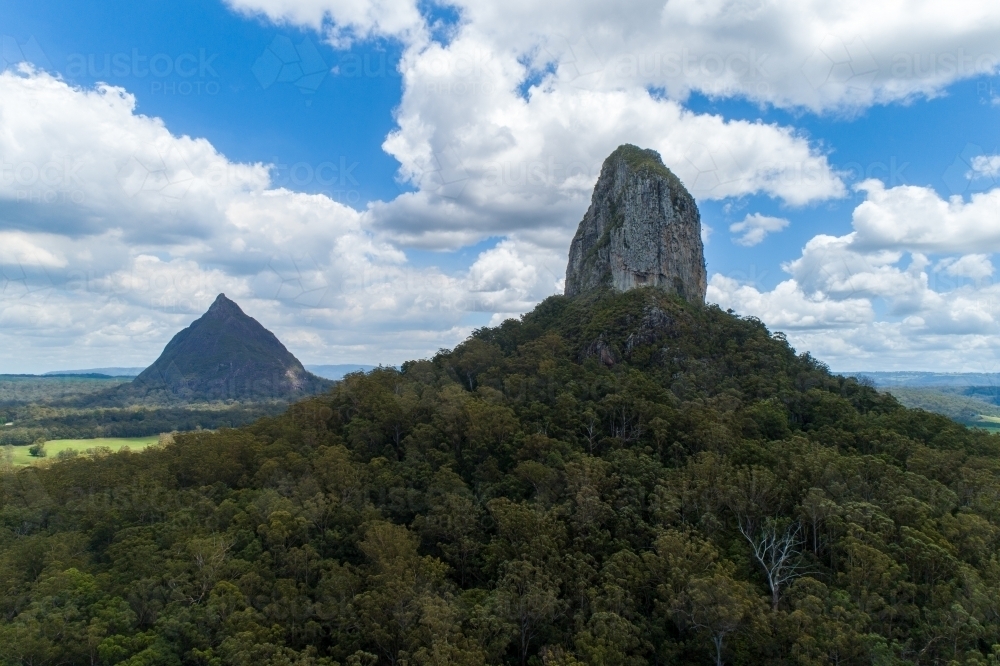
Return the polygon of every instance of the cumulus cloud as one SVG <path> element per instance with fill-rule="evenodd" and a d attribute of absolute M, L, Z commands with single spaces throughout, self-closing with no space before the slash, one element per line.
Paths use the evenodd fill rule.
<path fill-rule="evenodd" d="M 294 332 L 304 359 L 400 361 L 458 341 L 472 326 L 462 322 L 470 313 L 521 312 L 553 290 L 554 280 L 541 269 L 547 260 L 526 244 L 511 240 L 486 253 L 472 272 L 455 275 L 410 266 L 403 251 L 368 229 L 363 215 L 322 195 L 305 194 L 271 186 L 267 165 L 231 163 L 205 140 L 172 135 L 160 120 L 135 114 L 135 99 L 119 88 L 77 89 L 42 72 L 23 70 L 0 73 L 0 113 L 6 130 L 0 134 L 0 159 L 5 165 L 0 190 L 0 361 L 9 369 L 39 370 L 75 366 L 83 356 L 100 363 L 149 363 L 169 337 L 207 307 L 218 292 L 226 292 L 279 334 Z"/>
<path fill-rule="evenodd" d="M 749 214 L 740 222 L 730 225 L 729 230 L 735 234 L 741 234 L 738 238 L 734 238 L 735 243 L 748 247 L 756 245 L 763 241 L 768 234 L 778 232 L 787 227 L 790 223 L 787 219 L 768 216 L 757 213 Z"/>
<path fill-rule="evenodd" d="M 396 116 L 397 127 L 386 139 L 382 147 L 400 162 L 399 179 L 417 189 L 390 202 L 373 202 L 367 222 L 399 243 L 431 249 L 447 249 L 543 227 L 560 229 L 546 249 L 565 246 L 586 207 L 603 159 L 621 143 L 629 142 L 656 149 L 696 197 L 709 200 L 760 193 L 796 206 L 845 195 L 844 183 L 829 165 L 825 152 L 790 127 L 693 113 L 682 106 L 690 85 L 676 87 L 665 71 L 648 76 L 645 61 L 652 57 L 661 69 L 663 52 L 690 49 L 672 37 L 677 21 L 661 19 L 663 4 L 641 3 L 624 13 L 605 5 L 454 3 L 460 17 L 443 40 L 430 40 L 431 26 L 412 1 L 230 0 L 239 11 L 262 13 L 274 21 L 290 21 L 325 32 L 333 45 L 342 45 L 341 34 L 395 38 L 405 46 L 400 68 L 404 92 Z M 635 55 L 635 73 L 619 59 Z"/>
<path fill-rule="evenodd" d="M 446 3 L 460 15 L 443 40 L 432 40 L 428 16 L 412 0 L 229 0 L 232 7 L 324 31 L 333 45 L 342 47 L 344 36 L 398 38 L 405 50 L 399 66 L 404 94 L 396 115 L 397 125 L 382 147 L 400 162 L 399 178 L 417 189 L 392 201 L 372 203 L 365 223 L 401 244 L 436 249 L 456 248 L 495 235 L 527 234 L 540 227 L 556 230 L 539 249 L 563 250 L 586 205 L 602 159 L 623 141 L 657 149 L 694 195 L 702 200 L 763 194 L 792 205 L 804 205 L 846 194 L 822 149 L 791 128 L 693 113 L 682 105 L 693 90 L 715 97 L 743 97 L 760 102 L 821 112 L 852 110 L 922 95 L 934 96 L 954 81 L 995 70 L 995 36 L 1000 33 L 1000 11 L 970 1 L 960 9 L 929 4 L 886 6 L 854 0 L 832 6 L 819 0 L 747 3 L 676 0 L 634 2 L 627 13 L 608 3 L 458 1 Z M 751 245 L 773 230 L 748 221 L 740 242 Z"/>
<path fill-rule="evenodd" d="M 411 43 L 425 39 L 425 22 L 414 0 L 366 0 L 359 2 L 352 0 L 228 0 L 228 4 L 237 11 L 250 14 L 261 14 L 276 22 L 289 22 L 309 27 L 324 32 L 332 43 L 339 47 L 348 47 L 354 40 L 372 37 L 393 37 Z"/>
<path fill-rule="evenodd" d="M 951 3 L 904 2 L 890 5 L 854 0 L 831 4 L 822 0 L 774 0 L 767 2 L 738 2 L 731 0 L 642 0 L 630 3 L 628 12 L 604 1 L 500 2 L 493 0 L 457 0 L 446 4 L 457 9 L 461 17 L 457 33 L 477 33 L 496 47 L 491 52 L 509 54 L 530 64 L 530 71 L 550 84 L 566 81 L 577 88 L 598 91 L 657 88 L 674 99 L 683 99 L 693 90 L 713 96 L 740 96 L 764 103 L 822 111 L 863 108 L 870 105 L 939 94 L 951 82 L 994 72 L 1000 60 L 996 39 L 1000 28 L 1000 11 L 992 4 L 968 0 Z M 234 7 L 332 32 L 332 41 L 338 44 L 342 34 L 393 36 L 408 45 L 426 46 L 426 20 L 412 0 L 229 0 Z"/>
<path fill-rule="evenodd" d="M 397 125 L 382 147 L 400 162 L 399 178 L 417 189 L 388 202 L 374 202 L 368 211 L 370 225 L 400 243 L 434 249 L 447 249 L 475 243 L 485 237 L 519 234 L 522 239 L 539 228 L 552 230 L 542 249 L 564 251 L 585 209 L 604 158 L 620 144 L 628 142 L 659 150 L 664 161 L 699 199 L 716 199 L 753 194 L 764 194 L 796 206 L 845 195 L 845 188 L 822 151 L 790 128 L 690 112 L 676 101 L 656 96 L 643 87 L 603 90 L 578 87 L 574 81 L 553 78 L 522 89 L 522 83 L 532 70 L 529 64 L 476 28 L 464 24 L 447 46 L 437 43 L 407 53 L 402 62 L 403 98 L 396 115 Z"/>
<path fill-rule="evenodd" d="M 995 269 L 991 261 L 987 255 L 981 254 L 971 254 L 956 258 L 947 258 L 940 263 L 939 269 L 942 269 L 949 275 L 957 277 L 966 277 L 976 281 L 980 281 L 992 276 Z"/>
<path fill-rule="evenodd" d="M 524 311 L 561 287 L 568 241 L 587 204 L 603 158 L 623 141 L 656 149 L 699 200 L 764 195 L 790 206 L 810 205 L 846 194 L 822 147 L 791 127 L 695 113 L 683 106 L 691 91 L 819 112 L 851 112 L 876 104 L 938 94 L 956 80 L 995 71 L 1000 10 L 980 3 L 905 3 L 889 7 L 869 2 L 683 0 L 634 2 L 626 13 L 610 3 L 457 1 L 459 19 L 442 32 L 415 0 L 228 0 L 235 10 L 317 30 L 336 48 L 371 37 L 400 40 L 403 95 L 384 149 L 400 162 L 399 178 L 416 190 L 358 212 L 323 197 L 274 187 L 267 164 L 234 164 L 203 139 L 172 135 L 162 121 L 136 113 L 135 99 L 122 88 L 78 89 L 30 68 L 0 73 L 0 233 L 4 234 L 0 259 L 0 360 L 13 362 L 31 348 L 77 339 L 92 350 L 118 350 L 129 339 L 146 362 L 171 333 L 207 305 L 216 289 L 232 291 L 251 313 L 280 334 L 292 333 L 304 357 L 398 361 L 459 340 L 482 315 L 497 318 Z M 996 191 L 945 201 L 927 188 L 890 188 L 869 180 L 850 235 L 815 237 L 786 268 L 791 277 L 770 291 L 713 277 L 712 297 L 829 346 L 823 327 L 840 331 L 839 355 L 880 348 L 879 333 L 901 350 L 906 334 L 924 342 L 938 336 L 986 336 L 994 319 L 982 306 L 999 238 Z M 451 249 L 498 236 L 505 239 L 456 275 L 410 265 L 402 248 Z M 783 219 L 756 215 L 737 223 L 738 241 L 750 246 L 782 228 Z M 996 167 L 985 157 L 962 168 L 986 178 Z M 11 336 L 8 330 L 36 330 L 37 337 Z M 883 299 L 891 321 L 876 321 Z"/>
<path fill-rule="evenodd" d="M 991 359 L 1000 351 L 1000 287 L 990 280 L 995 270 L 990 255 L 1000 249 L 1000 189 L 974 195 L 967 201 L 957 197 L 945 200 L 928 188 L 904 186 L 889 188 L 874 180 L 860 185 L 867 197 L 853 212 L 853 231 L 842 236 L 816 235 L 805 244 L 799 257 L 782 265 L 789 278 L 770 290 L 715 274 L 709 285 L 709 300 L 742 313 L 755 315 L 775 328 L 789 330 L 789 339 L 842 369 L 907 367 L 949 369 L 981 369 L 970 365 L 970 359 Z M 973 348 L 981 350 L 978 355 L 962 356 Z"/>
<path fill-rule="evenodd" d="M 731 308 L 746 314 L 753 314 L 777 330 L 794 329 L 815 329 L 838 328 L 866 323 L 874 320 L 874 311 L 869 300 L 861 298 L 849 298 L 841 300 L 826 299 L 819 295 L 808 297 L 794 280 L 783 281 L 770 292 L 762 292 L 752 285 L 741 284 L 736 280 L 714 273 L 708 286 L 707 299 L 727 309 Z"/>
<path fill-rule="evenodd" d="M 981 251 L 1000 252 L 1000 188 L 973 194 L 968 202 L 958 195 L 944 200 L 932 188 L 915 186 L 886 187 L 878 180 L 867 180 L 858 185 L 858 189 L 866 194 L 866 200 L 853 212 L 853 225 L 856 231 L 849 241 L 854 247 L 868 249 L 903 247 L 925 252 L 960 253 Z"/>
<path fill-rule="evenodd" d="M 980 155 L 974 157 L 971 164 L 972 170 L 969 176 L 973 178 L 982 177 L 994 179 L 1000 176 L 1000 155 Z"/>
<path fill-rule="evenodd" d="M 0 264 L 13 264 L 57 268 L 65 267 L 67 263 L 65 257 L 54 253 L 44 248 L 47 239 L 42 235 L 0 231 Z"/>

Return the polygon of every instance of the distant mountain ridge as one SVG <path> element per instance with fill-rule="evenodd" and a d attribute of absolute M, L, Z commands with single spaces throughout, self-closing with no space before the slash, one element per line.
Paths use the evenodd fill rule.
<path fill-rule="evenodd" d="M 39 376 L 44 377 L 77 376 L 92 377 L 96 376 L 119 377 L 136 377 L 144 371 L 147 367 L 109 367 L 105 368 L 93 368 L 74 370 L 62 370 L 46 372 Z M 331 380 L 340 380 L 349 373 L 358 372 L 368 372 L 379 366 L 362 364 L 308 364 L 304 366 L 307 371 L 319 377 Z M 39 375 L 24 375 L 28 376 L 37 376 Z"/>
<path fill-rule="evenodd" d="M 102 375 L 112 377 L 134 377 L 139 375 L 146 367 L 106 367 L 104 368 L 93 368 L 74 370 L 60 370 L 43 373 L 42 376 L 77 376 Z"/>
<path fill-rule="evenodd" d="M 126 398 L 179 400 L 186 401 L 253 400 L 287 400 L 322 392 L 331 385 L 330 381 L 308 372 L 297 358 L 289 352 L 276 336 L 247 314 L 234 302 L 221 293 L 206 313 L 171 339 L 157 360 L 137 376 L 131 384 L 120 388 Z"/>
<path fill-rule="evenodd" d="M 375 369 L 378 366 L 357 364 L 325 364 L 321 365 L 305 365 L 306 370 L 320 377 L 331 380 L 339 380 L 348 374 L 356 372 L 368 372 Z"/>
<path fill-rule="evenodd" d="M 912 371 L 861 371 L 857 372 L 843 372 L 842 375 L 868 379 L 880 388 L 901 387 L 957 387 L 980 386 L 1000 386 L 1000 373 L 951 373 Z"/>

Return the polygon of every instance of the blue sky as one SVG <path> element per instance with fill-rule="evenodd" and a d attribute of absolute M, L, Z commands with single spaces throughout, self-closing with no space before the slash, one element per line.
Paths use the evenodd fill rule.
<path fill-rule="evenodd" d="M 73 84 L 90 87 L 101 81 L 123 87 L 136 96 L 138 113 L 162 118 L 173 133 L 207 138 L 231 160 L 289 165 L 275 180 L 305 191 L 342 192 L 343 202 L 361 208 L 367 200 L 392 198 L 401 190 L 394 177 L 398 164 L 379 147 L 393 125 L 392 111 L 399 101 L 402 83 L 397 70 L 400 46 L 391 40 L 373 40 L 346 51 L 333 50 L 315 32 L 291 26 L 275 26 L 261 20 L 238 15 L 219 2 L 180 1 L 75 3 L 51 2 L 3 2 L 3 31 L 21 43 L 34 36 L 54 71 Z M 317 50 L 326 68 L 318 84 L 301 91 L 293 83 L 273 82 L 265 89 L 253 70 L 254 63 L 279 36 L 297 45 L 305 40 Z M 309 167 L 331 162 L 339 167 L 342 158 L 351 169 L 343 180 L 332 172 L 309 178 Z M 327 71 L 339 65 L 344 72 L 340 76 Z M 149 61 L 159 57 L 151 72 Z"/>
<path fill-rule="evenodd" d="M 560 288 L 568 241 L 585 209 L 602 158 L 623 141 L 655 148 L 696 194 L 708 234 L 709 300 L 763 320 L 838 369 L 984 370 L 997 358 L 993 255 L 1000 247 L 994 188 L 1000 173 L 1000 78 L 991 48 L 1000 34 L 998 10 L 987 3 L 962 2 L 949 9 L 968 18 L 948 21 L 926 7 L 882 9 L 847 1 L 832 20 L 819 3 L 772 0 L 749 14 L 733 3 L 635 2 L 631 16 L 621 16 L 596 3 L 513 5 L 486 1 L 447 3 L 287 0 L 66 3 L 6 1 L 0 3 L 4 92 L 0 91 L 0 157 L 8 167 L 0 190 L 1 372 L 42 372 L 53 368 L 149 364 L 169 337 L 225 289 L 309 363 L 397 363 L 456 343 L 474 327 L 518 315 Z M 754 245 L 728 227 L 769 225 Z M 65 175 L 57 185 L 39 182 L 46 165 Z"/>

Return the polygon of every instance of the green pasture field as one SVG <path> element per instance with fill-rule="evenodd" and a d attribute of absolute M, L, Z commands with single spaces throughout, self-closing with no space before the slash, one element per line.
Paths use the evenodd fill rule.
<path fill-rule="evenodd" d="M 979 421 L 970 424 L 971 427 L 981 428 L 994 433 L 1000 432 L 1000 417 L 984 415 L 979 415 Z"/>
<path fill-rule="evenodd" d="M 131 450 L 136 451 L 158 443 L 159 435 L 153 436 L 130 438 L 108 438 L 51 440 L 45 443 L 46 458 L 38 458 L 29 456 L 29 446 L 19 446 L 13 447 L 13 464 L 17 466 L 24 466 L 44 462 L 56 460 L 60 451 L 75 450 L 82 454 L 89 449 L 106 448 L 116 452 L 127 446 Z"/>

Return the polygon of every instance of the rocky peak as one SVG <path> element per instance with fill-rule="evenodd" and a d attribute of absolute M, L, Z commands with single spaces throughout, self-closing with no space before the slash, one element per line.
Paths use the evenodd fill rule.
<path fill-rule="evenodd" d="M 263 399 L 285 400 L 319 392 L 328 387 L 330 383 L 307 372 L 297 358 L 268 330 L 223 294 L 219 294 L 205 314 L 173 337 L 157 360 L 130 384 L 128 392 L 134 398 L 160 398 L 196 401 Z"/>
<path fill-rule="evenodd" d="M 214 317 L 246 316 L 238 304 L 226 297 L 225 293 L 220 293 L 205 314 Z"/>
<path fill-rule="evenodd" d="M 619 147 L 605 160 L 588 209 L 571 244 L 566 279 L 565 293 L 570 296 L 607 287 L 620 291 L 646 286 L 654 286 L 681 296 L 690 302 L 704 303 L 707 281 L 699 212 L 693 198 L 680 181 L 663 163 L 658 152 L 627 144 Z"/>

